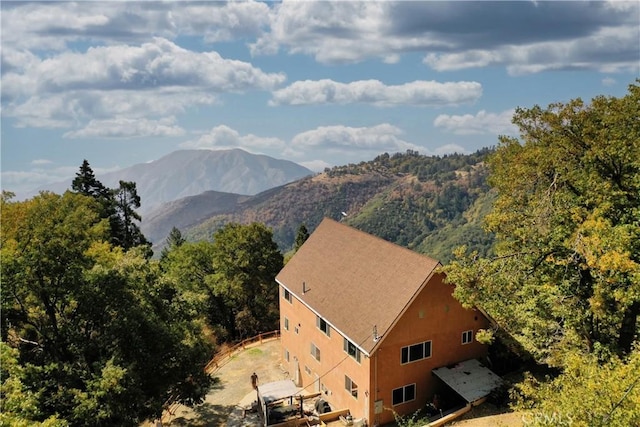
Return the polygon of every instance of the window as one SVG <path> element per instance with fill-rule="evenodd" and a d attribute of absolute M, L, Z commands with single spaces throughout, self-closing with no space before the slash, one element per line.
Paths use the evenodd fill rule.
<path fill-rule="evenodd" d="M 472 342 L 473 340 L 473 331 L 471 330 L 469 330 L 462 333 L 462 344 L 467 344 Z"/>
<path fill-rule="evenodd" d="M 287 362 L 291 361 L 290 360 L 290 356 L 289 351 L 285 349 L 284 352 L 284 357 Z"/>
<path fill-rule="evenodd" d="M 316 345 L 312 342 L 310 347 L 311 349 L 310 351 L 312 356 L 318 361 L 320 361 L 320 349 L 316 347 Z"/>
<path fill-rule="evenodd" d="M 306 364 L 304 367 L 305 371 L 308 375 L 311 375 L 311 370 Z"/>
<path fill-rule="evenodd" d="M 283 296 L 285 300 L 286 300 L 290 303 L 292 303 L 292 296 L 290 292 L 287 289 L 283 288 Z"/>
<path fill-rule="evenodd" d="M 394 389 L 392 392 L 392 404 L 393 406 L 397 405 L 411 401 L 415 399 L 415 383 L 398 388 Z"/>
<path fill-rule="evenodd" d="M 284 329 L 288 331 L 289 329 L 289 320 L 286 316 L 284 319 Z"/>
<path fill-rule="evenodd" d="M 355 359 L 359 364 L 361 360 L 361 353 L 359 349 L 352 342 L 345 338 L 344 339 L 344 345 L 343 347 L 345 352 Z"/>
<path fill-rule="evenodd" d="M 401 350 L 401 364 L 404 364 L 420 360 L 431 357 L 431 341 L 428 341 L 404 347 Z"/>
<path fill-rule="evenodd" d="M 358 397 L 358 388 L 357 384 L 352 381 L 349 377 L 345 375 L 345 389 L 350 392 L 353 397 L 357 399 Z"/>
<path fill-rule="evenodd" d="M 330 327 L 328 323 L 323 319 L 319 316 L 317 316 L 316 323 L 317 327 L 328 336 L 330 336 Z"/>

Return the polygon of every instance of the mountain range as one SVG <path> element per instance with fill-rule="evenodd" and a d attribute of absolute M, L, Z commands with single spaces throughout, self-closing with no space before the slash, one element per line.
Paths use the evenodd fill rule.
<path fill-rule="evenodd" d="M 491 206 L 494 196 L 486 183 L 487 171 L 484 161 L 490 150 L 486 149 L 467 155 L 425 156 L 412 151 L 390 155 L 385 153 L 368 162 L 335 167 L 250 196 L 209 191 L 201 194 L 184 198 L 159 206 L 147 214 L 140 229 L 153 244 L 157 254 L 172 227 L 177 227 L 188 241 L 210 240 L 217 229 L 230 222 L 246 223 L 261 222 L 272 228 L 275 240 L 284 252 L 291 249 L 298 229 L 302 223 L 311 233 L 324 217 L 330 217 L 385 239 L 444 261 L 450 260 L 454 247 L 464 244 L 484 254 L 490 250 L 493 237 L 482 229 L 482 221 Z"/>
<path fill-rule="evenodd" d="M 158 206 L 175 200 L 209 191 L 216 191 L 249 195 L 253 195 L 263 191 L 298 179 L 314 172 L 294 162 L 249 153 L 240 149 L 228 150 L 181 150 L 173 152 L 155 161 L 140 164 L 105 174 L 96 174 L 96 178 L 108 188 L 118 188 L 120 180 L 135 182 L 138 194 L 141 198 L 142 205 L 138 212 L 144 216 Z M 50 185 L 43 189 L 61 193 L 70 188 L 73 177 L 68 180 Z"/>

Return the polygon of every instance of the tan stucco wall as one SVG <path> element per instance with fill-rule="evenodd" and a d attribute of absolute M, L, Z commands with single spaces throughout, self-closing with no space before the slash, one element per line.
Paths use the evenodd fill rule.
<path fill-rule="evenodd" d="M 372 357 L 372 365 L 377 371 L 376 393 L 371 401 L 382 400 L 385 409 L 382 415 L 377 418 L 372 416 L 371 420 L 383 424 L 394 420 L 392 410 L 402 415 L 411 414 L 432 400 L 434 393 L 439 385 L 438 381 L 431 373 L 432 369 L 468 359 L 485 356 L 487 350 L 485 346 L 475 341 L 476 330 L 489 326 L 486 318 L 478 311 L 464 309 L 452 295 L 453 287 L 442 282 L 443 275 L 435 275 L 426 286 L 423 291 L 409 307 L 388 336 L 384 337 L 379 348 Z M 401 347 L 431 340 L 432 357 L 401 365 Z M 392 406 L 392 390 L 412 383 L 416 383 L 416 397 L 414 401 Z M 462 345 L 462 331 L 473 330 L 474 339 L 472 343 Z"/>
<path fill-rule="evenodd" d="M 283 365 L 288 370 L 291 377 L 295 379 L 295 358 L 298 358 L 300 385 L 310 392 L 316 391 L 316 375 L 320 377 L 319 381 L 323 387 L 321 391 L 328 390 L 322 396 L 331 406 L 333 410 L 349 408 L 352 415 L 356 418 L 364 417 L 368 414 L 370 389 L 369 384 L 370 360 L 362 353 L 360 364 L 343 351 L 343 336 L 332 327 L 329 336 L 316 327 L 316 314 L 311 311 L 293 296 L 292 305 L 283 298 L 283 288 L 280 287 L 280 307 L 281 341 L 283 349 Z M 345 373 L 358 385 L 358 398 L 354 398 L 345 388 Z M 311 341 L 322 351 L 319 363 L 311 354 Z M 284 329 L 284 318 L 289 318 L 289 331 Z M 289 363 L 284 360 L 284 350 L 289 350 Z M 305 371 L 305 365 L 310 369 L 311 375 Z M 297 326 L 299 333 L 294 332 Z"/>

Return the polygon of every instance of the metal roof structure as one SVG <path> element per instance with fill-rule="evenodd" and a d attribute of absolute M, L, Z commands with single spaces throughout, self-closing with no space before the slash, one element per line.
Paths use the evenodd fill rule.
<path fill-rule="evenodd" d="M 266 404 L 294 396 L 300 393 L 301 389 L 297 387 L 292 380 L 282 380 L 266 383 L 258 386 L 258 395 Z"/>
<path fill-rule="evenodd" d="M 435 369 L 432 372 L 468 402 L 472 403 L 490 394 L 492 390 L 498 387 L 502 384 L 502 379 L 479 361 L 475 359 L 472 359 L 449 366 Z"/>

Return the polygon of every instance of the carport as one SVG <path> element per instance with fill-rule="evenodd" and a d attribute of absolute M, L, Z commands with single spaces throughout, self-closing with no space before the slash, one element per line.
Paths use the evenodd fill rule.
<path fill-rule="evenodd" d="M 488 396 L 491 392 L 502 384 L 502 379 L 476 359 L 472 359 L 452 365 L 432 370 L 433 374 L 439 378 L 448 386 L 463 398 L 467 402 L 473 406 L 479 404 L 482 399 Z"/>

